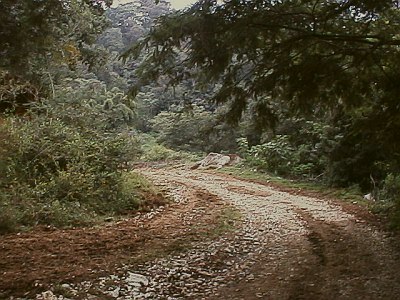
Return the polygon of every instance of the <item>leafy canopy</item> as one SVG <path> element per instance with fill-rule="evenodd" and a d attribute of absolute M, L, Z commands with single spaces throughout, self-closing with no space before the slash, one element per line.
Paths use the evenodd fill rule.
<path fill-rule="evenodd" d="M 399 71 L 397 66 L 399 62 L 400 30 L 398 1 L 388 0 L 377 1 L 345 0 L 232 0 L 219 4 L 213 0 L 202 0 L 190 8 L 161 18 L 149 35 L 126 52 L 124 57 L 137 57 L 145 52 L 145 58 L 138 72 L 141 77 L 139 86 L 155 80 L 160 76 L 168 74 L 171 84 L 193 75 L 193 69 L 198 83 L 220 83 L 213 99 L 216 103 L 228 103 L 230 108 L 228 114 L 229 120 L 238 121 L 245 109 L 251 106 L 254 115 L 261 124 L 273 125 L 278 111 L 286 111 L 317 114 L 325 109 L 351 108 L 363 106 L 377 107 L 381 110 L 394 109 L 399 110 L 397 98 Z"/>
<path fill-rule="evenodd" d="M 137 91 L 140 86 L 168 76 L 171 86 L 189 77 L 194 78 L 198 86 L 214 85 L 216 91 L 211 98 L 215 103 L 223 103 L 227 108 L 227 121 L 238 122 L 245 111 L 251 115 L 257 132 L 264 128 L 276 128 L 284 119 L 304 117 L 328 124 L 336 130 L 338 137 L 328 155 L 326 174 L 331 181 L 340 184 L 359 183 L 366 189 L 370 184 L 370 177 L 381 180 L 391 173 L 400 174 L 400 87 L 398 83 L 400 78 L 400 17 L 399 0 L 226 0 L 221 4 L 214 0 L 204 0 L 198 2 L 190 8 L 161 18 L 150 34 L 125 53 L 124 58 L 137 57 L 143 60 L 138 72 L 141 79 L 132 90 Z"/>
<path fill-rule="evenodd" d="M 103 14 L 105 8 L 111 4 L 111 0 L 22 0 L 18 1 L 10 0 L 0 0 L 0 112 L 11 111 L 22 113 L 26 110 L 28 104 L 38 100 L 40 96 L 46 93 L 46 87 L 52 85 L 52 75 L 58 76 L 63 65 L 73 70 L 77 64 L 81 62 L 92 65 L 97 57 L 89 46 L 95 41 L 96 37 L 104 28 L 106 24 Z"/>
<path fill-rule="evenodd" d="M 105 8 L 112 4 L 110 0 L 31 0 L 0 0 L 0 67 L 14 73 L 25 75 L 40 69 L 45 61 L 54 58 L 55 54 L 63 57 L 74 56 L 73 52 L 82 50 L 85 44 L 89 44 L 95 41 L 95 37 L 104 27 L 105 23 L 101 16 Z"/>

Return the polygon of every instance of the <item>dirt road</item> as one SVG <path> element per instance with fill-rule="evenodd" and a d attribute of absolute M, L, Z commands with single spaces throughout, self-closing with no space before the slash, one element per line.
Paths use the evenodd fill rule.
<path fill-rule="evenodd" d="M 227 270 L 229 281 L 222 282 L 217 289 L 213 289 L 214 296 L 208 295 L 206 299 L 387 299 L 400 299 L 400 263 L 398 250 L 386 234 L 357 216 L 345 211 L 337 202 L 286 193 L 265 185 L 241 180 L 228 176 L 199 171 L 177 170 L 143 170 L 143 174 L 160 184 L 183 184 L 189 189 L 204 189 L 238 208 L 244 215 L 244 228 L 251 236 L 246 238 L 257 245 L 246 254 L 248 267 L 244 268 L 239 267 L 240 271 Z M 237 247 L 237 256 L 243 255 Z"/>
<path fill-rule="evenodd" d="M 162 188 L 173 201 L 170 206 L 101 227 L 44 232 L 35 232 L 6 236 L 0 239 L 0 298 L 25 295 L 22 299 L 169 299 L 244 299 L 400 299 L 400 259 L 397 240 L 365 219 L 368 215 L 363 209 L 341 205 L 339 201 L 331 201 L 280 190 L 271 186 L 206 171 L 194 171 L 182 166 L 181 168 L 143 168 L 138 170 Z M 53 291 L 36 297 L 33 292 L 47 290 Z M 224 231 L 222 227 L 237 228 L 233 231 Z"/>

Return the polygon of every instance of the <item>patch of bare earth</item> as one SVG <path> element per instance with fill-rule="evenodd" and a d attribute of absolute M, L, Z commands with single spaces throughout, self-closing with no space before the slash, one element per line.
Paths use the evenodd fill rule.
<path fill-rule="evenodd" d="M 194 171 L 184 167 L 158 169 L 145 166 L 139 171 L 157 184 L 163 187 L 175 202 L 162 210 L 114 223 L 104 227 L 47 232 L 43 231 L 2 237 L 0 244 L 0 289 L 6 296 L 30 291 L 30 295 L 57 282 L 67 282 L 70 299 L 260 299 L 398 299 L 400 294 L 400 260 L 397 240 L 382 229 L 365 210 L 356 206 L 342 205 L 339 201 L 329 200 L 302 192 L 280 189 L 276 187 L 207 171 Z M 241 227 L 228 234 L 217 234 L 221 228 L 237 221 L 232 212 L 220 219 L 227 207 L 235 207 L 241 214 Z M 64 299 L 54 291 L 58 299 Z M 35 287 L 36 283 L 44 286 Z"/>
<path fill-rule="evenodd" d="M 147 213 L 139 213 L 126 219 L 91 228 L 81 228 L 61 230 L 40 228 L 24 233 L 11 234 L 0 236 L 0 299 L 6 299 L 17 296 L 32 297 L 38 293 L 49 289 L 60 283 L 72 283 L 97 278 L 102 275 L 109 274 L 116 271 L 121 264 L 129 264 L 133 265 L 182 250 L 190 245 L 194 241 L 204 239 L 204 234 L 213 229 L 217 225 L 219 216 L 225 205 L 214 196 L 200 189 L 185 191 L 171 203 Z"/>

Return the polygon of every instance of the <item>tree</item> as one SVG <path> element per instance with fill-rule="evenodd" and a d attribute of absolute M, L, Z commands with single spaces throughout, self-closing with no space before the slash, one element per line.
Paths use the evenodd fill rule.
<path fill-rule="evenodd" d="M 39 57 L 45 59 L 50 56 L 55 52 L 62 52 L 67 53 L 72 51 L 72 45 L 79 49 L 86 43 L 90 43 L 94 41 L 94 36 L 100 32 L 104 26 L 101 19 L 99 17 L 102 13 L 103 5 L 109 5 L 111 1 L 78 0 L 60 1 L 61 0 L 35 1 L 21 0 L 23 1 L 2 0 L 0 3 L 0 36 L 1 44 L 0 51 L 1 55 L 0 66 L 1 67 L 10 71 L 20 73 L 30 71 L 31 60 Z"/>
<path fill-rule="evenodd" d="M 178 71 L 191 69 L 196 71 L 195 77 L 198 83 L 206 82 L 220 85 L 212 100 L 218 103 L 226 103 L 229 107 L 226 119 L 237 122 L 248 107 L 252 107 L 254 117 L 260 126 L 274 126 L 279 119 L 288 115 L 321 116 L 343 124 L 344 144 L 355 143 L 360 159 L 352 161 L 351 168 L 362 162 L 368 161 L 363 172 L 346 179 L 351 181 L 369 178 L 368 173 L 376 170 L 376 162 L 383 160 L 399 172 L 400 140 L 396 136 L 400 129 L 399 80 L 400 45 L 399 22 L 400 13 L 398 1 L 324 0 L 232 0 L 219 4 L 213 0 L 204 0 L 183 11 L 161 18 L 158 24 L 145 39 L 126 52 L 125 57 L 134 57 L 143 52 L 149 53 L 138 71 L 142 79 L 141 85 L 153 81 L 161 75 L 167 74 L 172 82 L 183 79 L 192 73 Z M 178 49 L 185 49 L 186 56 L 177 62 Z M 342 147 L 335 152 L 340 161 L 346 155 Z"/>
<path fill-rule="evenodd" d="M 93 63 L 95 56 L 89 45 L 95 41 L 95 37 L 103 30 L 106 23 L 102 15 L 105 7 L 112 2 L 108 0 L 71 0 L 63 1 L 57 0 L 39 1 L 20 0 L 22 1 L 0 0 L 0 69 L 1 111 L 15 107 L 18 111 L 21 103 L 24 105 L 37 99 L 43 85 L 43 76 L 47 79 L 50 75 L 48 71 L 51 65 L 66 65 L 72 68 L 78 61 L 84 61 L 89 64 Z"/>
<path fill-rule="evenodd" d="M 157 134 L 157 140 L 170 148 L 174 149 L 190 151 L 217 152 L 222 151 L 229 151 L 236 148 L 236 144 L 237 130 L 220 123 L 218 117 L 218 112 L 213 112 L 207 111 L 204 107 L 193 104 L 191 107 L 186 109 L 177 107 L 173 108 L 169 111 L 164 111 L 159 113 L 150 121 L 152 128 Z"/>

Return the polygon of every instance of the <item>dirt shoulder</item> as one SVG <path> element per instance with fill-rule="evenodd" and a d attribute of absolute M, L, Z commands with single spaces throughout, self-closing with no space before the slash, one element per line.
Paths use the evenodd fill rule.
<path fill-rule="evenodd" d="M 165 207 L 161 207 L 148 213 L 137 214 L 126 219 L 91 228 L 82 228 L 63 230 L 47 230 L 43 228 L 37 228 L 29 232 L 4 235 L 0 237 L 0 299 L 7 299 L 12 296 L 19 296 L 34 297 L 37 293 L 50 289 L 58 284 L 78 282 L 114 272 L 123 264 L 137 264 L 157 257 L 161 257 L 190 247 L 190 243 L 204 238 L 208 232 L 212 232 L 214 228 L 219 226 L 219 216 L 226 205 L 213 195 L 201 190 L 197 189 L 184 194 L 184 198 L 171 203 Z"/>

